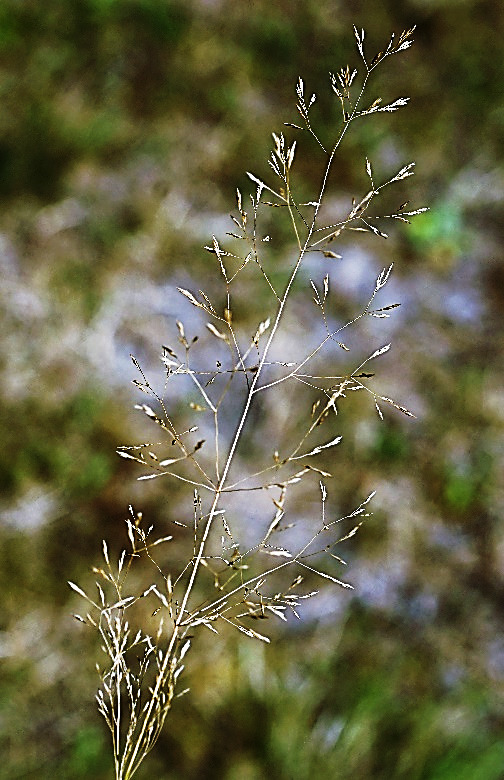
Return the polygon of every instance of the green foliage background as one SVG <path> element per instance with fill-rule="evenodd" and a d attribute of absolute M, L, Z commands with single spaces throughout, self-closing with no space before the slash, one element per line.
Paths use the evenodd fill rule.
<path fill-rule="evenodd" d="M 385 97 L 412 96 L 407 109 L 365 123 L 349 138 L 338 168 L 337 194 L 350 197 L 361 184 L 365 154 L 385 172 L 416 159 L 418 175 L 408 181 L 415 205 L 431 204 L 431 211 L 384 242 L 365 243 L 374 273 L 393 260 L 403 307 L 393 349 L 380 369 L 394 396 L 419 414 L 414 423 L 390 413 L 382 424 L 368 406 L 356 404 L 340 419 L 346 450 L 339 452 L 337 502 L 344 507 L 376 487 L 375 515 L 349 549 L 354 594 L 332 593 L 299 625 L 278 631 L 268 649 L 232 636 L 202 637 L 188 667 L 191 695 L 179 701 L 158 747 L 138 777 L 307 780 L 314 777 L 496 780 L 503 776 L 504 756 L 503 306 L 504 288 L 501 151 L 504 146 L 503 59 L 504 11 L 500 0 L 359 0 L 45 0 L 4 0 L 0 7 L 0 304 L 2 313 L 0 447 L 0 656 L 0 778 L 110 778 L 109 739 L 93 707 L 95 640 L 68 616 L 78 606 L 64 584 L 96 563 L 103 536 L 122 545 L 125 511 L 132 500 L 161 529 L 174 514 L 178 498 L 169 487 L 139 488 L 134 470 L 114 455 L 116 445 L 144 438 L 144 422 L 131 414 L 129 351 L 154 362 L 160 344 L 171 334 L 178 301 L 168 293 L 175 280 L 204 278 L 209 256 L 200 249 L 233 206 L 236 185 L 246 190 L 245 169 L 266 175 L 271 131 L 296 118 L 294 87 L 299 74 L 317 95 L 318 125 L 328 134 L 337 116 L 327 73 L 357 62 L 351 24 L 366 28 L 369 50 L 382 48 L 391 33 L 417 25 L 414 48 L 377 74 L 376 90 Z M 309 146 L 299 157 L 300 185 L 309 193 L 318 182 Z M 350 306 L 335 265 L 331 278 L 338 304 Z"/>

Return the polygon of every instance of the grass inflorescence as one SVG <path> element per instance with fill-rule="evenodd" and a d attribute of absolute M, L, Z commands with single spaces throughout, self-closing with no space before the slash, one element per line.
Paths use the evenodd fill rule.
<path fill-rule="evenodd" d="M 365 305 L 343 324 L 335 327 L 330 311 L 331 281 L 339 236 L 353 230 L 386 238 L 386 223 L 406 221 L 426 208 L 409 208 L 406 202 L 384 214 L 374 208 L 383 190 L 413 175 L 413 163 L 405 164 L 384 182 L 377 181 L 369 158 L 362 161 L 368 187 L 338 219 L 325 219 L 324 206 L 335 162 L 350 126 L 375 113 L 396 111 L 408 103 L 408 98 L 366 100 L 370 79 L 377 66 L 410 46 L 413 28 L 391 38 L 385 48 L 369 61 L 364 50 L 364 31 L 353 28 L 362 66 L 329 74 L 339 113 L 339 126 L 332 140 L 318 136 L 311 116 L 317 95 L 308 95 L 301 77 L 296 86 L 298 121 L 284 123 L 297 137 L 289 142 L 283 133 L 274 133 L 270 160 L 271 182 L 248 172 L 254 190 L 247 201 L 238 189 L 231 229 L 224 242 L 213 236 L 205 248 L 213 257 L 212 272 L 220 278 L 221 293 L 178 287 L 178 294 L 195 309 L 207 340 L 189 335 L 181 318 L 176 323 L 177 346 L 162 346 L 164 388 L 158 392 L 134 355 L 135 387 L 148 398 L 137 406 L 162 440 L 118 447 L 118 455 L 143 467 L 139 480 L 172 479 L 187 488 L 192 506 L 190 517 L 174 521 L 178 534 L 186 535 L 188 558 L 166 565 L 157 554 L 173 541 L 173 535 L 158 536 L 132 506 L 126 522 L 128 545 L 114 561 L 104 540 L 102 565 L 95 568 L 97 595 L 92 597 L 73 582 L 69 584 L 88 603 L 88 611 L 75 617 L 98 632 L 106 661 L 98 669 L 102 683 L 97 695 L 98 708 L 111 731 L 116 779 L 129 780 L 155 744 L 175 697 L 186 692 L 179 682 L 196 628 L 203 627 L 216 634 L 223 623 L 256 640 L 268 642 L 265 618 L 299 618 L 299 606 L 318 592 L 310 586 L 317 579 L 345 589 L 353 587 L 333 570 L 346 564 L 338 553 L 340 543 L 354 536 L 368 515 L 373 492 L 356 499 L 354 510 L 334 517 L 327 504 L 330 473 L 316 457 L 338 446 L 343 438 L 329 428 L 347 394 L 361 391 L 369 396 L 381 419 L 385 405 L 411 416 L 410 410 L 373 388 L 374 363 L 391 348 L 389 343 L 373 348 L 349 370 L 348 330 L 366 318 L 388 319 L 399 305 L 379 300 L 394 266 L 385 267 L 373 282 Z M 308 415 L 289 409 L 286 419 L 293 428 L 266 452 L 262 464 L 247 474 L 240 452 L 254 408 L 266 399 L 273 409 L 289 407 L 292 387 L 302 386 L 313 398 Z M 279 356 L 277 347 L 295 285 L 308 292 L 322 324 L 315 341 L 306 347 L 300 338 L 295 356 Z M 294 177 L 298 141 L 308 135 L 320 152 L 320 188 L 311 200 L 298 198 Z M 244 272 L 256 274 L 263 287 L 268 308 L 251 330 L 240 319 L 235 291 Z M 287 275 L 274 274 L 268 250 L 273 240 L 261 226 L 287 216 L 295 248 Z M 308 522 L 296 517 L 291 498 L 306 486 L 318 493 L 319 517 Z M 178 419 L 175 386 L 180 381 L 191 384 L 190 419 Z M 130 572 L 142 558 L 150 565 L 153 577 L 139 588 Z M 320 257 L 320 279 L 307 281 L 302 273 L 308 257 Z M 244 530 L 243 518 L 254 500 L 266 515 Z M 144 615 L 156 619 L 156 632 L 147 631 Z M 333 367 L 338 354 L 345 354 L 345 371 Z M 215 349 L 200 347 L 210 339 Z"/>

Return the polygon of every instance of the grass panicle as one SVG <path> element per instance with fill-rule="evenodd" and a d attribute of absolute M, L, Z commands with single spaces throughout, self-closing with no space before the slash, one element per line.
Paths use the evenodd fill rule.
<path fill-rule="evenodd" d="M 378 181 L 369 158 L 362 162 L 367 184 L 339 218 L 326 218 L 325 203 L 331 175 L 348 128 L 372 114 L 399 110 L 409 99 L 400 97 L 384 103 L 380 97 L 367 98 L 372 74 L 387 59 L 409 48 L 414 27 L 389 40 L 388 45 L 370 60 L 364 49 L 364 31 L 354 30 L 361 65 L 330 74 L 330 87 L 335 94 L 339 126 L 333 139 L 320 138 L 311 122 L 316 95 L 308 95 L 302 77 L 295 89 L 301 124 L 285 122 L 296 137 L 290 141 L 281 133 L 273 133 L 269 180 L 248 172 L 254 190 L 247 200 L 238 189 L 231 230 L 223 241 L 213 235 L 205 249 L 214 257 L 213 270 L 221 280 L 219 294 L 213 277 L 208 291 L 177 287 L 186 311 L 188 303 L 196 310 L 189 329 L 179 318 L 176 323 L 177 347 L 162 346 L 164 388 L 158 392 L 134 355 L 135 386 L 147 399 L 136 406 L 162 441 L 120 446 L 117 454 L 143 467 L 138 480 L 171 479 L 187 489 L 192 508 L 187 519 L 174 521 L 174 534 L 159 537 L 132 506 L 126 522 L 127 546 L 114 561 L 103 541 L 103 566 L 95 568 L 97 594 L 92 597 L 72 582 L 71 587 L 86 601 L 86 612 L 75 617 L 98 632 L 104 656 L 97 705 L 111 732 L 116 779 L 129 780 L 155 744 L 175 697 L 186 693 L 179 681 L 197 627 L 216 633 L 225 624 L 255 640 L 269 642 L 266 618 L 299 618 L 299 605 L 316 594 L 315 580 L 346 589 L 353 587 L 333 571 L 346 564 L 338 553 L 340 544 L 354 535 L 370 513 L 372 494 L 357 499 L 355 508 L 343 516 L 333 516 L 327 505 L 330 473 L 316 457 L 339 446 L 342 439 L 331 427 L 348 393 L 367 393 L 381 418 L 386 404 L 411 417 L 411 411 L 373 388 L 374 364 L 391 348 L 389 343 L 369 348 L 368 357 L 349 363 L 348 331 L 366 318 L 389 319 L 400 304 L 380 299 L 393 269 L 392 262 L 377 275 L 364 306 L 343 324 L 335 327 L 330 305 L 331 282 L 337 275 L 337 240 L 348 231 L 366 232 L 385 240 L 387 223 L 404 222 L 427 209 L 402 206 L 382 214 L 375 206 L 384 190 L 413 175 L 414 163 L 404 165 L 385 181 Z M 293 427 L 265 456 L 261 466 L 249 473 L 242 453 L 253 410 L 267 406 L 289 410 L 286 419 Z M 295 290 L 311 297 L 321 325 L 307 349 L 299 338 L 296 357 L 277 355 L 287 311 Z M 320 158 L 320 188 L 310 201 L 298 197 L 295 179 L 296 157 L 302 140 L 315 142 Z M 293 248 L 287 273 L 276 274 L 270 249 L 276 240 L 266 233 L 278 219 L 289 222 Z M 252 327 L 240 315 L 239 297 L 250 282 L 254 274 L 263 288 L 259 305 L 266 308 Z M 297 517 L 293 501 L 305 489 L 318 492 L 319 516 L 315 521 Z M 309 394 L 312 400 L 309 414 L 291 409 L 291 396 L 298 387 Z M 164 552 L 182 533 L 188 546 L 187 560 L 172 559 Z M 143 559 L 153 576 L 139 589 L 131 572 Z M 178 418 L 177 385 L 182 381 L 191 417 Z M 256 500 L 261 519 L 245 525 L 246 508 Z M 321 268 L 318 280 L 307 279 L 305 266 Z M 197 319 L 201 327 L 201 339 L 188 334 Z M 345 358 L 345 370 L 333 368 L 339 355 Z M 155 621 L 156 631 L 145 629 Z"/>

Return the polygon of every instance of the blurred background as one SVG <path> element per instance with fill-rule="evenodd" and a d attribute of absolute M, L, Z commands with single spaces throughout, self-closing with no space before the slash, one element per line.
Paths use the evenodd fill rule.
<path fill-rule="evenodd" d="M 365 155 L 383 179 L 415 159 L 417 174 L 396 191 L 431 211 L 390 232 L 389 241 L 363 236 L 334 247 L 344 258 L 330 262 L 333 316 L 344 317 L 363 306 L 381 268 L 394 261 L 395 271 L 382 303 L 402 301 L 399 315 L 366 335 L 367 353 L 391 339 L 394 348 L 376 364 L 378 388 L 418 415 L 413 421 L 388 408 L 381 423 L 371 402 L 358 398 L 343 406 L 337 433 L 345 434 L 333 464 L 339 479 L 329 488 L 334 511 L 352 508 L 374 488 L 373 516 L 343 551 L 354 592 L 329 589 L 304 609 L 301 623 L 271 629 L 271 646 L 230 634 L 201 636 L 194 645 L 185 682 L 192 692 L 177 702 L 158 745 L 137 777 L 306 780 L 317 777 L 495 780 L 504 776 L 504 621 L 503 436 L 504 172 L 500 160 L 504 141 L 504 9 L 500 0 L 248 0 L 3 0 L 0 6 L 0 307 L 1 311 L 0 510 L 0 778 L 110 778 L 109 737 L 95 709 L 97 639 L 69 615 L 83 606 L 65 584 L 68 579 L 82 583 L 99 560 L 102 537 L 122 547 L 128 503 L 133 502 L 164 534 L 180 508 L 179 493 L 167 482 L 137 483 L 135 466 L 115 456 L 116 446 L 149 439 L 148 421 L 134 411 L 132 351 L 163 385 L 160 345 L 175 340 L 175 317 L 188 309 L 172 291 L 177 284 L 197 290 L 215 259 L 202 249 L 211 235 L 229 231 L 236 186 L 249 193 L 245 170 L 266 177 L 271 135 L 296 121 L 295 86 L 299 74 L 318 97 L 313 122 L 327 139 L 339 117 L 327 72 L 360 65 L 351 24 L 365 28 L 369 55 L 386 46 L 390 35 L 417 24 L 414 46 L 379 68 L 368 98 L 412 96 L 408 108 L 364 120 L 345 140 L 330 191 L 335 203 L 366 192 Z M 298 187 L 313 198 L 319 183 L 318 156 L 307 138 L 299 138 Z M 292 242 L 279 231 L 271 250 L 281 269 L 288 263 Z"/>

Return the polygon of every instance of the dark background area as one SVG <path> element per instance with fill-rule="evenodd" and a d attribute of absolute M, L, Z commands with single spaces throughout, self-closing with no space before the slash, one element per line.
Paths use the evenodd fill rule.
<path fill-rule="evenodd" d="M 330 197 L 349 199 L 363 190 L 365 155 L 383 177 L 415 159 L 418 171 L 404 189 L 413 206 L 430 205 L 430 212 L 393 231 L 388 241 L 357 237 L 336 248 L 344 257 L 330 268 L 334 307 L 346 314 L 362 304 L 380 269 L 394 261 L 393 294 L 404 304 L 390 334 L 394 347 L 378 366 L 382 390 L 416 412 L 412 421 L 389 409 L 381 423 L 371 403 L 354 401 L 342 410 L 336 486 L 329 488 L 336 508 L 353 507 L 374 488 L 373 516 L 345 549 L 354 592 L 327 589 L 305 610 L 302 623 L 272 628 L 269 646 L 230 634 L 199 636 L 188 662 L 189 695 L 176 702 L 159 743 L 138 778 L 246 780 L 307 780 L 314 777 L 498 780 L 504 773 L 503 322 L 504 276 L 501 151 L 504 145 L 504 9 L 498 0 L 277 1 L 205 0 L 3 0 L 0 9 L 0 300 L 1 313 L 0 510 L 0 778 L 104 778 L 112 776 L 108 736 L 94 707 L 98 641 L 69 615 L 82 607 L 65 581 L 83 581 L 99 559 L 102 537 L 122 546 L 128 503 L 135 502 L 163 533 L 184 499 L 168 482 L 137 483 L 135 467 L 115 455 L 116 446 L 146 439 L 145 420 L 133 411 L 131 351 L 162 377 L 159 346 L 172 338 L 180 300 L 174 286 L 203 287 L 209 270 L 208 239 L 229 230 L 236 186 L 248 193 L 246 169 L 267 178 L 271 134 L 296 121 L 295 86 L 299 74 L 318 97 L 314 115 L 322 136 L 329 138 L 339 117 L 327 72 L 360 65 L 351 24 L 365 28 L 368 53 L 384 48 L 390 36 L 416 24 L 414 47 L 382 65 L 371 89 L 388 101 L 409 94 L 410 105 L 395 114 L 379 114 L 350 131 L 338 159 Z M 297 161 L 298 186 L 312 198 L 320 181 L 315 149 L 303 138 Z M 281 268 L 291 246 L 280 230 L 275 248 Z"/>

